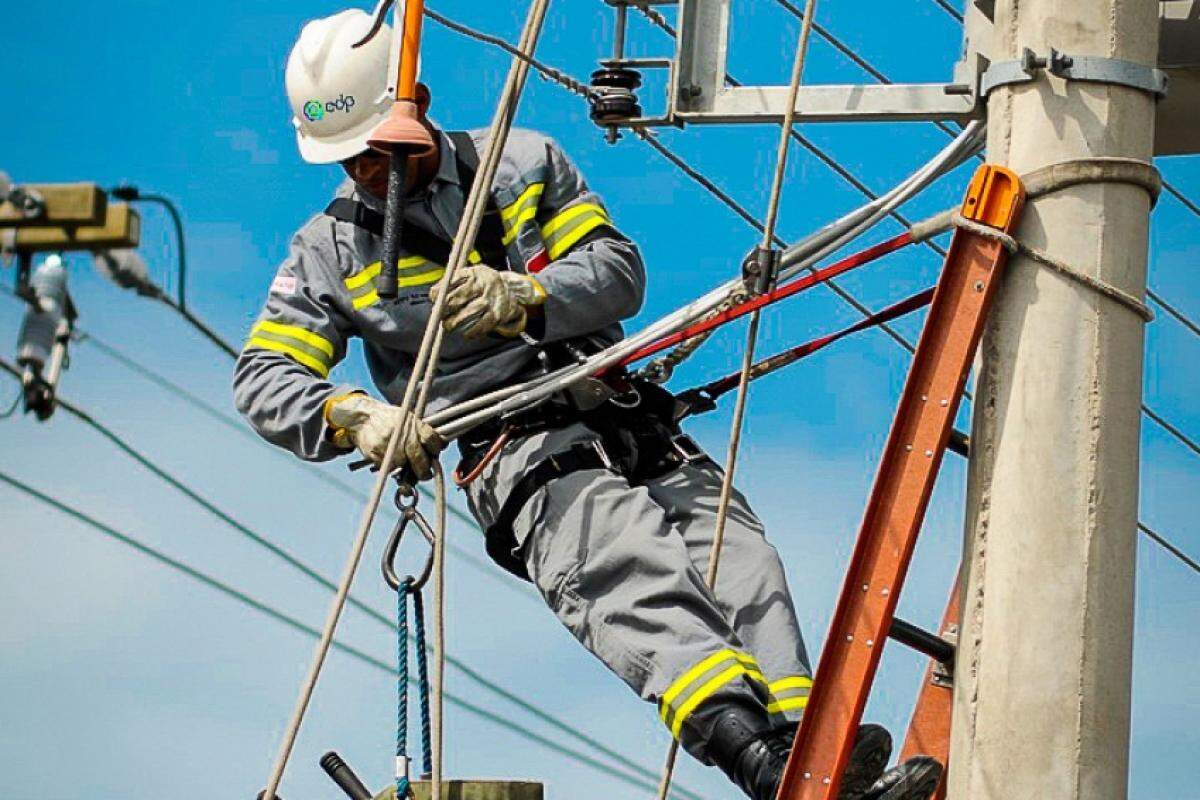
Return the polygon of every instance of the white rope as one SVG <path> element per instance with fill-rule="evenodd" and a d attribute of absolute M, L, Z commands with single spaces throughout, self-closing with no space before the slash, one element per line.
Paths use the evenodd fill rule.
<path fill-rule="evenodd" d="M 380 469 L 362 516 L 341 579 L 283 739 L 263 796 L 267 800 L 277 800 L 276 793 L 288 762 L 335 632 L 385 488 L 390 474 Z M 464 213 L 442 280 L 448 286 L 456 271 L 465 263 L 469 249 L 465 243 L 473 241 L 479 226 L 501 151 L 504 146 L 528 68 L 526 60 L 515 58 L 509 72 L 492 125 L 488 148 L 465 206 Z M 413 369 L 400 404 L 401 418 L 407 418 L 416 407 L 418 383 L 430 384 L 429 378 L 435 369 L 441 342 L 441 321 L 444 315 L 447 292 L 442 291 L 434 302 Z M 541 30 L 549 0 L 532 0 L 518 48 L 527 56 L 531 54 Z M 398 426 L 389 441 L 381 463 L 391 464 L 406 426 Z M 420 401 L 422 409 L 429 390 L 423 386 Z M 437 538 L 444 539 L 444 524 Z M 419 381 L 417 376 L 426 376 L 426 380 Z"/>
<path fill-rule="evenodd" d="M 445 477 L 440 463 L 435 462 L 435 536 L 433 545 L 433 654 L 434 660 L 431 683 L 431 727 L 432 751 L 431 798 L 442 798 L 441 786 L 444 772 L 443 751 L 444 729 L 444 712 L 445 642 L 445 553 L 447 529 L 447 510 Z"/>
<path fill-rule="evenodd" d="M 1142 301 L 1125 291 L 1093 276 L 1087 274 L 1045 252 L 1027 245 L 1009 234 L 965 217 L 956 212 L 951 215 L 950 220 L 952 225 L 984 238 L 998 242 L 1011 254 L 1020 254 L 1053 271 L 1116 302 L 1136 314 L 1146 322 L 1151 322 L 1155 317 L 1153 310 Z"/>
<path fill-rule="evenodd" d="M 727 450 L 726 463 L 719 494 L 715 527 L 706 570 L 706 585 L 714 595 L 732 496 L 734 479 L 748 400 L 750 374 L 752 370 L 761 319 L 761 308 L 752 313 L 748 326 Z M 787 96 L 787 103 L 776 154 L 776 159 L 760 247 L 765 251 L 773 247 L 792 131 L 794 125 L 798 92 L 801 84 L 815 12 L 816 0 L 807 0 Z M 672 738 L 657 795 L 658 800 L 667 800 L 680 741 Z"/>

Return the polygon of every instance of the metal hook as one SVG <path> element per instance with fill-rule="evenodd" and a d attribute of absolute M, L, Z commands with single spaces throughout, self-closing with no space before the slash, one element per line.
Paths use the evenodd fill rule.
<path fill-rule="evenodd" d="M 381 565 L 384 578 L 389 587 L 396 591 L 420 591 L 429 579 L 433 568 L 434 554 L 433 547 L 435 535 L 428 523 L 416 508 L 419 496 L 414 488 L 408 484 L 402 484 L 395 493 L 394 501 L 401 514 L 401 518 L 397 523 L 385 548 Z M 421 571 L 418 576 L 409 575 L 402 580 L 395 569 L 394 563 L 402 539 L 407 528 L 410 523 L 414 524 L 430 546 L 430 552 Z"/>
<path fill-rule="evenodd" d="M 371 40 L 381 29 L 385 21 L 387 13 L 394 3 L 394 0 L 380 0 L 373 13 L 373 21 L 371 27 L 362 39 L 353 44 L 351 48 L 359 48 Z"/>

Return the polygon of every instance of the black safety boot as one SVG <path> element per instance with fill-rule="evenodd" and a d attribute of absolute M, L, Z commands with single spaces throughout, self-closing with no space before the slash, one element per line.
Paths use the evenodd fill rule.
<path fill-rule="evenodd" d="M 892 748 L 892 738 L 886 729 L 879 725 L 867 723 L 859 727 L 854 746 L 842 778 L 837 800 L 860 800 L 884 773 Z M 771 734 L 771 746 L 780 751 L 785 762 L 793 745 L 799 723 L 788 723 Z"/>
<path fill-rule="evenodd" d="M 708 751 L 714 763 L 723 770 L 730 780 L 754 800 L 774 800 L 787 760 L 787 749 L 781 750 L 773 740 L 770 725 L 764 714 L 734 705 L 721 713 L 714 720 L 708 742 Z"/>
<path fill-rule="evenodd" d="M 887 771 L 863 796 L 863 800 L 928 800 L 936 790 L 943 771 L 942 765 L 934 758 L 927 756 L 915 756 Z"/>

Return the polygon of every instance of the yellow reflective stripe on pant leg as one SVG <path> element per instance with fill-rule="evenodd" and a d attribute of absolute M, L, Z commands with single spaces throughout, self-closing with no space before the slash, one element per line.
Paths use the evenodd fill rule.
<path fill-rule="evenodd" d="M 323 353 L 332 359 L 335 353 L 335 349 L 333 343 L 318 334 L 308 331 L 301 327 L 265 320 L 261 320 L 252 331 L 252 335 L 261 331 L 294 339 Z"/>
<path fill-rule="evenodd" d="M 790 689 L 798 689 L 811 690 L 813 683 L 812 678 L 805 676 L 791 676 L 774 681 L 769 683 L 768 689 L 773 695 Z"/>
<path fill-rule="evenodd" d="M 768 713 L 779 713 L 792 710 L 801 710 L 806 708 L 809 698 L 806 694 L 805 696 L 770 702 L 767 707 Z"/>
<path fill-rule="evenodd" d="M 806 707 L 813 683 L 812 679 L 807 676 L 790 676 L 768 683 L 768 689 L 772 699 L 767 708 L 770 713 L 801 709 Z"/>
<path fill-rule="evenodd" d="M 716 680 L 731 670 L 750 679 L 761 683 L 765 687 L 767 682 L 753 657 L 727 648 L 710 655 L 689 669 L 675 681 L 660 699 L 660 717 L 670 730 L 676 730 L 691 711 L 728 680 L 722 681 Z"/>
<path fill-rule="evenodd" d="M 671 734 L 677 738 L 684 722 L 698 706 L 735 678 L 747 673 L 747 668 L 740 663 L 736 663 L 699 687 L 677 711 L 671 724 Z"/>
<path fill-rule="evenodd" d="M 258 336 L 252 336 L 247 344 L 247 349 L 254 347 L 277 352 L 288 356 L 302 365 L 310 369 L 322 378 L 328 377 L 329 367 L 310 354 L 296 347 L 279 341 Z"/>
<path fill-rule="evenodd" d="M 660 700 L 662 719 L 666 720 L 670 706 L 677 697 L 681 694 L 698 678 L 722 662 L 736 660 L 737 655 L 732 649 L 726 649 L 717 652 L 707 657 L 688 670 L 674 682 L 664 694 Z"/>

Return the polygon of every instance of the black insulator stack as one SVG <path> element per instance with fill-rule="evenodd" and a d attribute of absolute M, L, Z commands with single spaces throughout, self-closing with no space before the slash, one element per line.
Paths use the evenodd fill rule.
<path fill-rule="evenodd" d="M 605 67 L 592 72 L 591 85 L 593 92 L 590 117 L 597 124 L 608 125 L 639 117 L 642 113 L 635 90 L 641 86 L 642 81 L 640 73 L 632 69 L 621 67 Z"/>

